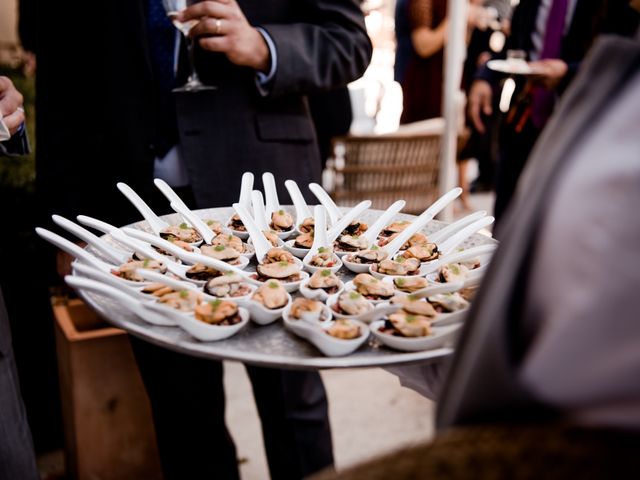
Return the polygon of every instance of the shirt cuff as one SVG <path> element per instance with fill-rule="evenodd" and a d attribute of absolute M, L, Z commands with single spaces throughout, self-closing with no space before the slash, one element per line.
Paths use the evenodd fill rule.
<path fill-rule="evenodd" d="M 275 44 L 269 34 L 262 27 L 256 27 L 256 29 L 263 37 L 268 47 L 271 61 L 269 70 L 266 74 L 259 71 L 256 72 L 256 84 L 259 90 L 262 95 L 267 95 L 268 91 L 267 87 L 275 75 L 277 67 L 277 52 Z"/>

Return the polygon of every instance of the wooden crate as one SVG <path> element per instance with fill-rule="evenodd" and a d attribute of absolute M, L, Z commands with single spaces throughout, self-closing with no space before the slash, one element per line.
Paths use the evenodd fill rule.
<path fill-rule="evenodd" d="M 56 339 L 64 423 L 67 472 L 73 479 L 132 480 L 162 478 L 149 403 L 132 353 L 127 334 L 120 329 L 112 328 L 80 300 L 72 300 L 52 306 L 56 322 Z"/>

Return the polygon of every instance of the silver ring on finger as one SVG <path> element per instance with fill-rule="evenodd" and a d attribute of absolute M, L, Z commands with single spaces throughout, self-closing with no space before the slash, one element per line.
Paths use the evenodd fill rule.
<path fill-rule="evenodd" d="M 216 18 L 215 21 L 215 26 L 214 35 L 219 35 L 221 32 L 222 23 L 222 19 L 218 18 Z"/>

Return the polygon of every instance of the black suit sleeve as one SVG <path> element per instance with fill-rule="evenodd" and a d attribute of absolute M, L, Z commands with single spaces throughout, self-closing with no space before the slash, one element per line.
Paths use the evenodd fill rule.
<path fill-rule="evenodd" d="M 305 22 L 282 24 L 269 24 L 261 25 L 273 39 L 277 53 L 277 71 L 268 91 L 272 96 L 296 93 L 305 94 L 329 89 L 345 85 L 361 76 L 370 62 L 372 51 L 372 46 L 365 27 L 363 14 L 357 2 L 352 0 L 300 0 L 300 10 L 305 12 Z"/>
<path fill-rule="evenodd" d="M 25 155 L 30 152 L 30 148 L 25 128 L 19 133 L 14 135 L 8 140 L 4 142 L 0 142 L 0 156 L 14 156 Z"/>

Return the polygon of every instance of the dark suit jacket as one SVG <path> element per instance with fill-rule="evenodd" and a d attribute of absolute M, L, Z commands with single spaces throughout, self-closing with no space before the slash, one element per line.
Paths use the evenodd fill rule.
<path fill-rule="evenodd" d="M 369 63 L 371 48 L 359 6 L 355 1 L 280 0 L 267 2 L 260 0 L 246 0 L 239 3 L 251 24 L 263 27 L 274 41 L 277 53 L 277 71 L 266 96 L 262 96 L 256 87 L 254 70 L 234 66 L 222 55 L 199 50 L 195 58 L 202 81 L 218 85 L 218 91 L 178 94 L 177 101 L 181 151 L 186 162 L 197 202 L 201 207 L 222 206 L 237 201 L 241 175 L 246 169 L 258 175 L 270 170 L 276 177 L 281 201 L 288 201 L 288 195 L 283 187 L 284 180 L 291 177 L 302 185 L 320 181 L 321 165 L 317 149 L 315 132 L 306 95 L 345 85 L 360 76 Z"/>
<path fill-rule="evenodd" d="M 96 3 L 71 0 L 62 11 L 49 2 L 40 2 L 38 20 L 37 128 L 38 132 L 37 174 L 39 190 L 49 211 L 72 217 L 80 213 L 97 216 L 117 225 L 138 219 L 138 214 L 116 189 L 116 181 L 127 182 L 146 199 L 151 198 L 153 187 L 154 86 L 145 29 L 145 0 L 116 0 Z M 290 177 L 303 181 L 318 180 L 319 170 L 313 126 L 308 115 L 305 94 L 345 84 L 362 74 L 370 59 L 371 47 L 357 2 L 350 0 L 245 0 L 239 2 L 250 22 L 263 26 L 273 38 L 278 52 L 278 69 L 269 95 L 264 99 L 258 94 L 252 70 L 234 67 L 221 55 L 197 52 L 198 70 L 202 78 L 220 86 L 216 92 L 179 100 L 181 142 L 199 204 L 204 207 L 225 205 L 238 197 L 241 173 L 246 169 L 259 173 L 268 169 L 280 180 Z M 86 43 L 91 53 L 80 57 L 75 48 L 78 43 Z"/>

